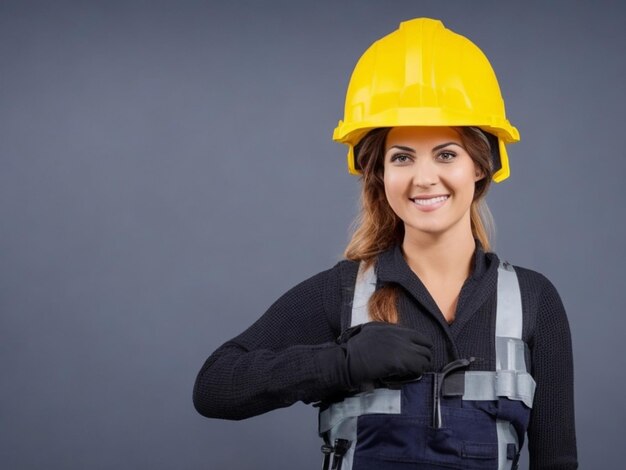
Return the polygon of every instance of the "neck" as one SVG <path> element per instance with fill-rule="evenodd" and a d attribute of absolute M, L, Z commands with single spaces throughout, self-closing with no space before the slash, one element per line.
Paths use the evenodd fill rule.
<path fill-rule="evenodd" d="M 459 233 L 425 234 L 414 235 L 406 231 L 402 246 L 403 252 L 408 265 L 417 275 L 421 279 L 466 279 L 470 275 L 473 257 L 476 246 L 471 230 L 465 230 Z"/>

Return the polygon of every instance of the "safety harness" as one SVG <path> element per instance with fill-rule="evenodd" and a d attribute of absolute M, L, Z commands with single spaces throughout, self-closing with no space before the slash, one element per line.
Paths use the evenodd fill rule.
<path fill-rule="evenodd" d="M 525 353 L 527 346 L 522 340 L 522 304 L 517 276 L 511 264 L 501 263 L 498 269 L 498 281 L 495 337 L 496 371 L 463 371 L 475 358 L 459 359 L 448 364 L 439 372 L 430 372 L 413 381 L 371 389 L 345 398 L 341 401 L 321 405 L 319 415 L 319 434 L 323 438 L 324 470 L 393 470 L 413 468 L 418 464 L 420 469 L 481 469 L 516 470 L 528 423 L 536 384 L 526 367 Z M 360 263 L 352 306 L 351 327 L 369 322 L 368 300 L 376 288 L 376 274 L 372 265 L 366 271 Z"/>

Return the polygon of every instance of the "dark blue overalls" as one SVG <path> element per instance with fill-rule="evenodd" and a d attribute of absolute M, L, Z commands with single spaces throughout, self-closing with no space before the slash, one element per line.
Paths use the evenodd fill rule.
<path fill-rule="evenodd" d="M 324 440 L 324 469 L 346 470 L 457 469 L 515 469 L 528 424 L 536 382 L 527 371 L 525 356 L 526 345 L 522 340 L 522 317 L 521 298 L 516 273 L 509 263 L 499 265 L 496 329 L 496 371 L 468 371 L 464 370 L 474 359 L 460 359 L 448 364 L 441 372 L 427 373 L 412 382 L 377 388 L 348 397 L 341 401 L 321 406 L 319 417 L 319 432 Z M 350 325 L 354 326 L 368 321 L 367 303 L 376 286 L 376 278 L 373 266 L 364 271 L 361 264 L 357 278 Z"/>

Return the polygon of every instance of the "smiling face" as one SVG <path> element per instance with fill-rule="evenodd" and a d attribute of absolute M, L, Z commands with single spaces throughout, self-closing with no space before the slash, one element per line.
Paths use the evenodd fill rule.
<path fill-rule="evenodd" d="M 388 203 L 394 212 L 404 223 L 406 237 L 438 236 L 444 234 L 458 234 L 462 236 L 471 233 L 470 208 L 474 197 L 475 183 L 484 177 L 462 144 L 462 139 L 457 131 L 448 127 L 398 127 L 390 130 L 386 139 L 384 161 L 384 187 Z"/>

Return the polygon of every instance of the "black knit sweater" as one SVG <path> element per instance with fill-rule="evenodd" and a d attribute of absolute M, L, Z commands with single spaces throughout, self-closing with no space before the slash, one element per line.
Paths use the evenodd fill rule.
<path fill-rule="evenodd" d="M 311 403 L 344 393 L 350 388 L 343 353 L 334 341 L 349 324 L 358 263 L 344 260 L 294 287 L 277 300 L 258 321 L 240 335 L 222 345 L 207 360 L 198 375 L 193 396 L 196 409 L 204 416 L 227 419 L 243 419 L 301 401 Z M 537 384 L 528 432 L 530 469 L 577 469 L 577 459 L 574 419 L 572 352 L 569 326 L 560 297 L 551 282 L 539 273 L 515 266 L 521 290 L 524 317 L 523 338 L 530 348 L 531 373 Z M 498 257 L 493 253 L 486 253 L 478 246 L 474 256 L 472 273 L 461 288 L 454 322 L 448 324 L 425 286 L 407 265 L 400 247 L 396 246 L 378 256 L 376 271 L 379 285 L 395 283 L 401 287 L 398 301 L 399 323 L 417 329 L 430 337 L 433 343 L 432 368 L 437 371 L 453 360 L 472 356 L 477 358 L 469 370 L 495 370 L 495 324 Z"/>

